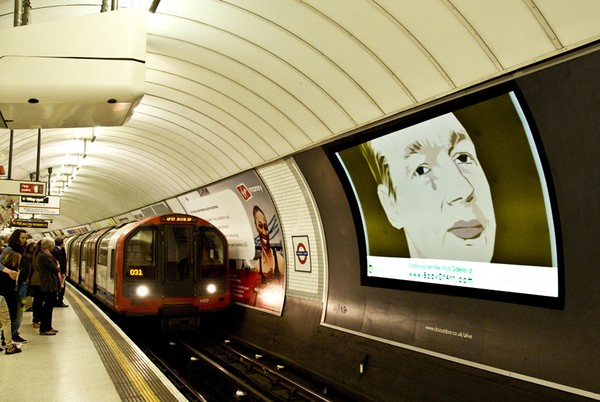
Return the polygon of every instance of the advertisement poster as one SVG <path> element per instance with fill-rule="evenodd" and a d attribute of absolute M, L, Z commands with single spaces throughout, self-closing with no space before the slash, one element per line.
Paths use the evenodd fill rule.
<path fill-rule="evenodd" d="M 537 297 L 544 301 L 559 298 L 559 274 L 554 227 L 546 180 L 531 129 L 515 94 L 510 92 L 467 107 L 435 116 L 427 120 L 406 126 L 343 150 L 337 155 L 344 168 L 361 214 L 367 257 L 365 283 L 372 279 L 393 287 L 393 281 L 507 293 Z"/>
<path fill-rule="evenodd" d="M 253 170 L 244 173 L 178 197 L 187 213 L 200 217 L 210 222 L 223 232 L 228 241 L 231 272 L 230 290 L 233 302 L 280 315 L 282 311 L 285 292 L 285 257 L 283 253 L 283 236 L 274 204 L 263 183 Z"/>

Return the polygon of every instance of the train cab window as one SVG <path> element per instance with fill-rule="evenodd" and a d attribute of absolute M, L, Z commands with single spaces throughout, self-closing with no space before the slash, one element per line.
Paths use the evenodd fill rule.
<path fill-rule="evenodd" d="M 155 262 L 156 258 L 154 254 L 154 230 L 151 228 L 142 228 L 127 240 L 125 248 L 125 277 L 132 280 L 143 280 L 156 279 L 156 266 Z"/>
<path fill-rule="evenodd" d="M 198 254 L 200 257 L 200 264 L 201 276 L 202 278 L 221 276 L 226 269 L 224 258 L 225 257 L 224 242 L 222 237 L 217 232 L 209 230 L 201 232 L 200 238 Z"/>

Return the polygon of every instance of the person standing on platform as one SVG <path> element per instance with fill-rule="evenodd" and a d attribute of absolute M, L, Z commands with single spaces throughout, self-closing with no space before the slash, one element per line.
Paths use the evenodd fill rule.
<path fill-rule="evenodd" d="M 8 292 L 16 294 L 15 287 L 16 289 L 16 280 L 18 276 L 18 271 L 16 271 L 4 266 L 0 262 L 0 323 L 2 324 L 3 334 L 3 340 L 7 346 L 12 343 L 12 327 L 10 313 L 10 308 L 7 300 L 4 295 L 5 291 L 7 294 Z"/>
<path fill-rule="evenodd" d="M 13 338 L 12 318 L 15 314 L 15 312 L 11 311 L 12 305 L 16 305 L 16 300 L 18 300 L 16 286 L 17 281 L 3 272 L 0 277 L 0 322 L 2 323 L 3 333 L 3 337 L 2 341 L 4 346 L 6 345 L 7 349 L 6 354 L 17 353 L 11 350 L 17 346 L 13 344 L 14 339 Z M 2 261 L 2 263 L 5 269 L 10 269 L 18 272 L 21 256 L 18 252 L 10 251 L 4 254 Z"/>
<path fill-rule="evenodd" d="M 31 281 L 31 277 L 33 272 L 33 254 L 35 250 L 36 246 L 36 242 L 30 239 L 27 243 L 23 257 L 21 262 L 21 266 L 22 272 L 19 274 L 25 276 L 25 281 L 27 285 L 29 290 L 29 294 L 25 298 L 25 302 L 23 305 L 26 311 L 31 311 L 32 303 Z"/>
<path fill-rule="evenodd" d="M 56 302 L 58 290 L 60 286 L 59 275 L 60 270 L 56 259 L 51 253 L 55 246 L 54 240 L 48 237 L 44 237 L 41 241 L 41 250 L 37 255 L 36 259 L 39 276 L 43 302 L 42 309 L 42 313 L 40 325 L 40 335 L 55 335 L 59 331 L 52 328 L 52 319 L 53 309 Z"/>
<path fill-rule="evenodd" d="M 12 340 L 12 333 L 10 316 L 7 303 L 4 296 L 0 295 L 0 323 L 2 328 L 6 346 L 5 354 L 7 355 L 19 353 L 22 351 Z M 0 351 L 2 351 L 1 347 Z"/>
<path fill-rule="evenodd" d="M 14 293 L 5 296 L 9 309 L 12 325 L 12 337 L 14 342 L 25 343 L 28 341 L 20 336 L 19 331 L 22 319 L 21 301 L 17 294 L 17 290 L 21 281 L 25 281 L 26 277 L 23 275 L 19 275 L 20 265 L 9 267 L 4 266 L 4 258 L 9 252 L 14 251 L 22 256 L 25 251 L 25 247 L 27 240 L 27 232 L 23 229 L 16 229 L 9 237 L 7 246 L 5 247 L 0 255 L 0 269 L 9 274 L 10 277 L 17 281 L 10 284 L 15 286 Z M 16 274 L 16 278 L 13 278 L 12 273 Z"/>
<path fill-rule="evenodd" d="M 40 280 L 37 257 L 41 251 L 41 241 L 38 241 L 35 246 L 32 256 L 32 268 L 28 282 L 33 297 L 32 310 L 32 320 L 33 328 L 39 328 L 41 320 L 43 303 L 43 293 L 41 289 Z"/>
<path fill-rule="evenodd" d="M 62 238 L 56 238 L 55 241 L 55 246 L 52 251 L 52 255 L 58 260 L 59 264 L 60 274 L 60 288 L 57 295 L 57 301 L 55 307 L 68 307 L 68 305 L 64 303 L 64 296 L 66 288 L 66 278 L 67 264 L 66 253 L 64 249 L 64 243 Z"/>

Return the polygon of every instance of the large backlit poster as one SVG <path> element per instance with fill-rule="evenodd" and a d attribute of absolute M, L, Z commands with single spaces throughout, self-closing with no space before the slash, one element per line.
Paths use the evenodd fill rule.
<path fill-rule="evenodd" d="M 411 287 L 439 291 L 451 290 L 479 296 L 516 295 L 547 301 L 558 300 L 561 295 L 554 222 L 545 174 L 531 129 L 515 94 L 511 92 L 456 110 L 450 110 L 370 133 L 369 137 L 341 148 L 336 153 L 356 204 L 364 235 L 365 266 L 362 278 L 365 285 Z"/>
<path fill-rule="evenodd" d="M 283 252 L 283 236 L 274 204 L 263 183 L 254 171 L 248 171 L 239 175 L 199 189 L 178 198 L 188 214 L 200 217 L 210 222 L 222 231 L 228 240 L 231 272 L 230 288 L 232 301 L 241 304 L 280 315 L 282 311 L 285 292 L 285 260 Z"/>

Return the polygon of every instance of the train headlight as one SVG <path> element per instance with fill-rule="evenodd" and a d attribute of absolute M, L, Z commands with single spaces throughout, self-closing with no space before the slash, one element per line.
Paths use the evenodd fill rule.
<path fill-rule="evenodd" d="M 209 294 L 211 294 L 215 293 L 217 289 L 216 285 L 212 284 L 209 284 L 206 289 Z"/>
<path fill-rule="evenodd" d="M 146 297 L 149 293 L 149 289 L 147 286 L 143 285 L 136 287 L 136 295 L 140 297 Z"/>

